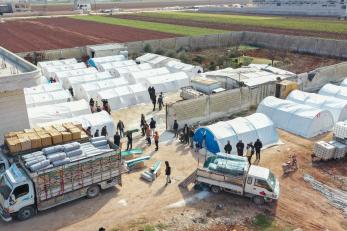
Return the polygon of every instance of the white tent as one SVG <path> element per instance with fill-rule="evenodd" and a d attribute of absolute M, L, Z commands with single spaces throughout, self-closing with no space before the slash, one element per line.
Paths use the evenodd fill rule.
<path fill-rule="evenodd" d="M 95 73 L 76 76 L 69 78 L 65 78 L 63 81 L 63 85 L 65 89 L 67 89 L 71 87 L 74 89 L 78 87 L 81 84 L 91 82 L 101 81 L 114 78 L 108 71 L 104 71 L 106 72 L 99 72 Z"/>
<path fill-rule="evenodd" d="M 97 82 L 86 83 L 80 85 L 76 88 L 74 88 L 75 96 L 78 99 L 85 99 L 89 101 L 91 97 L 92 98 L 96 98 L 98 92 L 100 91 L 118 87 L 126 85 L 130 84 L 129 83 L 125 78 L 121 77 L 120 78 L 110 79 Z"/>
<path fill-rule="evenodd" d="M 54 125 L 61 125 L 64 123 L 72 122 L 73 123 L 81 123 L 83 128 L 86 129 L 91 126 L 91 133 L 94 134 L 98 128 L 100 134 L 102 127 L 106 126 L 108 133 L 108 137 L 114 138 L 113 137 L 116 132 L 115 126 L 113 122 L 112 118 L 106 111 L 102 111 L 96 113 L 84 115 L 79 116 L 60 120 L 50 121 L 52 122 L 42 123 L 38 124 L 39 127 L 42 127 Z"/>
<path fill-rule="evenodd" d="M 146 53 L 146 54 L 141 56 L 137 58 L 136 59 L 137 62 L 144 63 L 148 63 L 152 65 L 152 66 L 156 68 L 163 67 L 169 62 L 172 61 L 180 62 L 180 60 L 164 56 L 156 54 L 150 53 Z"/>
<path fill-rule="evenodd" d="M 328 96 L 330 96 L 342 99 L 347 100 L 347 87 L 339 86 L 331 84 L 326 84 L 319 90 L 318 94 Z"/>
<path fill-rule="evenodd" d="M 89 74 L 94 74 L 98 72 L 95 68 L 81 68 L 83 69 L 78 69 L 65 71 L 57 72 L 53 73 L 52 76 L 55 80 L 62 83 L 64 88 L 64 80 L 67 78 L 72 78 L 72 77 L 84 75 Z"/>
<path fill-rule="evenodd" d="M 85 69 L 86 67 L 87 66 L 83 63 L 76 63 L 74 64 L 65 65 L 57 66 L 49 66 L 44 68 L 45 71 L 43 72 L 46 74 L 44 74 L 48 79 L 53 77 L 54 78 L 55 73 L 66 71 L 81 69 Z"/>
<path fill-rule="evenodd" d="M 37 107 L 29 108 L 27 109 L 30 126 L 33 128 L 38 126 L 38 124 L 63 119 L 65 119 L 81 115 L 91 114 L 90 108 L 88 103 L 84 100 L 78 100 L 80 101 L 75 101 L 63 103 L 52 105 L 48 105 Z"/>
<path fill-rule="evenodd" d="M 340 86 L 345 87 L 347 87 L 347 78 L 345 79 L 341 82 Z"/>
<path fill-rule="evenodd" d="M 334 122 L 347 120 L 347 100 L 343 100 L 338 98 L 322 95 L 311 93 L 309 93 L 297 90 L 293 90 L 288 96 L 287 99 L 288 100 L 301 104 L 303 104 L 317 108 L 330 111 L 332 113 L 334 120 Z"/>
<path fill-rule="evenodd" d="M 43 75 L 45 75 L 47 74 L 45 68 L 47 67 L 60 66 L 73 64 L 77 63 L 77 60 L 74 58 L 70 58 L 72 59 L 68 59 L 58 60 L 48 61 L 38 62 L 37 66 L 42 69 Z"/>
<path fill-rule="evenodd" d="M 203 73 L 203 68 L 199 66 L 196 66 L 180 62 L 173 60 L 166 63 L 166 67 L 172 72 L 180 72 L 182 71 L 186 73 L 191 77 L 192 77 L 200 73 Z"/>
<path fill-rule="evenodd" d="M 170 74 L 152 77 L 145 79 L 145 83 L 144 83 L 146 87 L 153 86 L 156 90 L 158 92 L 169 92 L 176 91 L 183 87 L 189 86 L 190 84 L 190 80 L 188 75 L 184 72 L 175 72 L 177 73 L 172 73 Z"/>
<path fill-rule="evenodd" d="M 233 148 L 231 153 L 236 153 L 236 143 L 241 139 L 245 145 L 251 142 L 254 143 L 258 139 L 260 139 L 264 147 L 270 146 L 279 143 L 279 138 L 276 129 L 273 123 L 266 115 L 259 113 L 255 113 L 251 115 L 246 117 L 239 117 L 232 120 L 218 122 L 214 124 L 203 127 L 198 128 L 195 133 L 194 138 L 196 142 L 202 143 L 203 139 L 205 139 L 205 147 L 208 151 L 213 153 L 224 152 L 224 147 L 229 140 Z"/>
<path fill-rule="evenodd" d="M 137 65 L 135 61 L 131 60 L 122 60 L 124 61 L 111 62 L 100 64 L 100 65 L 98 69 L 100 71 L 108 71 L 113 74 L 115 70 L 115 69 L 123 67 L 132 66 Z"/>
<path fill-rule="evenodd" d="M 110 106 L 112 110 L 114 110 L 131 106 L 136 105 L 141 103 L 145 103 L 150 102 L 150 99 L 146 88 L 141 84 L 135 84 L 133 85 L 123 86 L 106 90 L 105 90 L 98 92 L 97 97 L 97 99 L 100 103 L 102 99 L 107 99 Z"/>
<path fill-rule="evenodd" d="M 320 134 L 328 131 L 332 128 L 334 124 L 334 120 L 332 115 L 329 111 L 315 108 L 310 106 L 299 104 L 288 100 L 284 100 L 271 96 L 264 99 L 259 105 L 256 112 L 262 113 L 268 116 L 274 123 L 276 127 L 280 128 L 293 133 L 304 137 L 309 138 L 316 136 Z"/>
<path fill-rule="evenodd" d="M 167 67 L 164 67 L 160 68 L 156 68 L 142 71 L 134 72 L 129 74 L 128 77 L 129 82 L 133 84 L 138 83 L 143 83 L 145 82 L 147 78 L 154 77 L 158 76 L 163 75 L 169 74 L 170 72 Z"/>
<path fill-rule="evenodd" d="M 114 69 L 112 74 L 116 76 L 117 77 L 122 76 L 128 78 L 129 78 L 129 74 L 132 73 L 147 70 L 152 69 L 152 67 L 151 65 L 147 63 L 142 63 L 144 64 L 141 64 L 129 66 L 118 68 L 116 68 Z"/>
<path fill-rule="evenodd" d="M 43 93 L 39 94 L 33 94 L 25 95 L 25 98 L 27 107 L 36 107 L 46 105 L 51 105 L 66 102 L 72 101 L 72 97 L 69 91 L 65 90 L 59 90 L 61 91 L 56 91 Z"/>
<path fill-rule="evenodd" d="M 126 60 L 126 57 L 123 55 L 115 55 L 111 56 L 106 56 L 102 57 L 90 58 L 88 61 L 88 65 L 89 65 L 98 69 L 99 71 L 100 69 L 100 65 L 106 63 L 122 61 Z"/>
<path fill-rule="evenodd" d="M 38 94 L 50 92 L 59 91 L 63 90 L 61 83 L 45 83 L 47 84 L 42 84 L 32 87 L 28 88 L 24 88 L 23 90 L 25 95 L 36 94 Z"/>

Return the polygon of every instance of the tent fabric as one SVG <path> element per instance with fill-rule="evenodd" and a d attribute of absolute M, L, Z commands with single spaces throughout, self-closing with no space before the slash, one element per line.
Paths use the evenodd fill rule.
<path fill-rule="evenodd" d="M 347 87 L 339 86 L 331 84 L 326 84 L 319 90 L 318 94 L 328 96 L 330 96 L 342 99 L 347 100 Z"/>
<path fill-rule="evenodd" d="M 33 94 L 25 95 L 25 98 L 27 107 L 36 107 L 46 105 L 58 104 L 59 103 L 68 102 L 72 100 L 72 97 L 69 91 L 65 90 L 59 90 L 61 91 L 56 91 L 43 93 L 39 94 Z"/>
<path fill-rule="evenodd" d="M 112 73 L 113 75 L 117 77 L 121 76 L 124 77 L 129 78 L 129 74 L 131 73 L 143 71 L 147 70 L 152 69 L 152 67 L 151 65 L 147 63 L 142 63 L 144 64 L 141 64 L 129 66 L 119 68 L 115 68 Z"/>
<path fill-rule="evenodd" d="M 122 61 L 126 60 L 125 56 L 123 55 L 116 55 L 112 56 L 106 56 L 102 57 L 90 58 L 87 62 L 88 65 L 97 68 L 98 70 L 102 67 L 99 66 L 104 63 L 106 63 Z"/>
<path fill-rule="evenodd" d="M 102 72 L 104 71 L 108 71 L 113 74 L 113 73 L 115 70 L 115 69 L 129 66 L 133 66 L 137 65 L 135 61 L 131 60 L 124 60 L 122 61 L 112 62 L 104 63 L 100 64 L 98 70 Z"/>
<path fill-rule="evenodd" d="M 170 74 L 170 72 L 167 67 L 163 67 L 161 68 L 155 68 L 147 70 L 136 72 L 130 73 L 128 77 L 128 81 L 132 84 L 139 83 L 143 83 L 145 82 L 147 78 L 154 77 L 162 75 Z"/>
<path fill-rule="evenodd" d="M 332 113 L 334 120 L 334 124 L 338 121 L 342 121 L 347 120 L 347 100 L 343 100 L 338 98 L 322 95 L 311 93 L 304 92 L 299 90 L 294 90 L 288 95 L 287 100 L 293 101 L 293 102 L 306 105 L 325 110 L 327 110 Z"/>
<path fill-rule="evenodd" d="M 56 82 L 58 83 L 50 83 L 42 84 L 32 87 L 28 88 L 24 88 L 23 90 L 25 95 L 39 94 L 63 90 L 61 83 Z"/>
<path fill-rule="evenodd" d="M 343 80 L 340 85 L 342 87 L 347 87 L 347 78 Z"/>
<path fill-rule="evenodd" d="M 81 123 L 83 128 L 86 129 L 91 126 L 91 133 L 94 134 L 98 128 L 99 132 L 101 132 L 102 127 L 106 126 L 108 133 L 108 137 L 114 138 L 113 137 L 116 132 L 115 126 L 113 122 L 112 117 L 105 111 L 100 111 L 102 112 L 98 112 L 91 114 L 83 115 L 65 119 L 52 121 L 51 122 L 43 123 L 39 123 L 38 126 L 41 127 L 49 126 L 54 125 L 60 125 L 64 123 L 72 122 Z"/>
<path fill-rule="evenodd" d="M 47 67 L 60 66 L 73 64 L 77 63 L 77 60 L 74 58 L 70 58 L 72 59 L 68 59 L 58 60 L 48 61 L 38 62 L 37 65 L 42 71 L 43 75 L 45 75 L 47 74 L 45 68 Z"/>
<path fill-rule="evenodd" d="M 156 68 L 163 67 L 170 61 L 173 61 L 180 62 L 180 60 L 164 56 L 156 54 L 150 53 L 146 53 L 146 54 L 141 56 L 137 58 L 136 59 L 137 62 L 144 63 L 148 63 L 152 65 L 152 66 Z"/>
<path fill-rule="evenodd" d="M 224 146 L 230 141 L 232 148 L 232 154 L 236 154 L 236 144 L 240 139 L 245 144 L 252 142 L 254 143 L 259 138 L 262 142 L 264 147 L 269 146 L 275 144 L 279 142 L 279 138 L 275 127 L 273 122 L 266 115 L 259 113 L 255 113 L 251 115 L 246 117 L 239 117 L 232 120 L 218 122 L 214 124 L 204 127 L 199 127 L 196 131 L 194 135 L 194 140 L 200 144 L 204 143 L 205 148 L 210 152 L 215 154 L 219 152 L 224 152 Z"/>
<path fill-rule="evenodd" d="M 148 88 L 149 86 L 153 86 L 156 90 L 158 92 L 171 92 L 176 91 L 183 87 L 189 86 L 190 84 L 190 80 L 188 75 L 184 72 L 177 72 L 175 73 L 152 77 L 146 79 L 144 85 Z"/>
<path fill-rule="evenodd" d="M 81 84 L 87 83 L 90 82 L 102 81 L 108 79 L 110 79 L 115 78 L 107 71 L 103 72 L 99 72 L 95 73 L 76 76 L 69 78 L 65 78 L 63 81 L 63 87 L 66 89 L 72 87 L 73 89 L 77 87 Z"/>
<path fill-rule="evenodd" d="M 63 85 L 64 87 L 64 81 L 65 79 L 74 77 L 89 74 L 94 74 L 98 72 L 95 68 L 82 68 L 80 69 L 70 70 L 66 71 L 56 72 L 52 74 L 52 78 L 59 82 L 61 82 Z"/>
<path fill-rule="evenodd" d="M 29 121 L 31 128 L 37 127 L 41 123 L 49 122 L 62 119 L 65 119 L 82 115 L 91 114 L 90 108 L 88 103 L 84 100 L 78 100 L 80 101 L 75 101 L 56 104 L 52 105 L 48 105 L 37 107 L 27 108 L 28 115 Z"/>
<path fill-rule="evenodd" d="M 274 122 L 275 126 L 282 129 L 306 138 L 310 138 L 316 136 L 320 134 L 328 131 L 332 128 L 334 124 L 334 120 L 332 115 L 329 111 L 312 107 L 306 105 L 300 104 L 287 100 L 283 100 L 272 96 L 268 96 L 260 103 L 257 109 L 257 112 L 262 113 L 266 115 Z"/>
<path fill-rule="evenodd" d="M 166 67 L 172 72 L 180 72 L 182 71 L 186 73 L 191 77 L 203 72 L 203 68 L 199 66 L 196 66 L 180 62 L 172 60 L 167 63 L 166 62 Z"/>
<path fill-rule="evenodd" d="M 109 79 L 105 80 L 96 82 L 86 83 L 80 85 L 76 88 L 74 88 L 75 96 L 78 99 L 85 99 L 88 101 L 92 98 L 96 98 L 99 91 L 105 90 L 122 86 L 127 85 L 130 83 L 123 77 L 119 77 L 121 78 Z"/>
<path fill-rule="evenodd" d="M 50 78 L 54 78 L 55 73 L 61 72 L 74 70 L 81 69 L 85 69 L 86 67 L 87 66 L 83 63 L 75 63 L 73 64 L 57 66 L 53 66 L 45 67 L 43 72 L 45 76 L 49 79 Z"/>
<path fill-rule="evenodd" d="M 102 99 L 107 99 L 110 106 L 111 110 L 114 110 L 124 108 L 142 103 L 146 103 L 150 102 L 150 99 L 148 94 L 147 89 L 144 85 L 140 84 L 132 84 L 134 85 L 123 86 L 106 90 L 100 91 L 99 91 L 97 95 L 97 99 L 100 103 Z"/>

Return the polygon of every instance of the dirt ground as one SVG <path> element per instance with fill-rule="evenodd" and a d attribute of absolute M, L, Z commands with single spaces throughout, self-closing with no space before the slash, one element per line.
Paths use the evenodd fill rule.
<path fill-rule="evenodd" d="M 72 19 L 63 17 L 61 18 L 57 18 L 30 20 L 25 20 L 11 21 L 0 23 L 0 45 L 14 52 L 38 51 L 43 50 L 69 48 L 90 45 L 114 42 L 125 42 L 145 40 L 175 37 L 176 35 L 140 29 L 131 28 L 123 26 L 118 26 Z"/>
<path fill-rule="evenodd" d="M 151 166 L 156 160 L 169 161 L 172 167 L 172 184 L 165 186 L 165 177 L 162 169 L 161 174 L 157 180 L 150 184 L 140 179 L 142 169 L 123 175 L 123 186 L 102 192 L 100 196 L 94 199 L 83 199 L 42 212 L 30 220 L 24 222 L 0 223 L 1 231 L 25 231 L 29 230 L 46 231 L 58 230 L 71 231 L 79 230 L 88 231 L 95 231 L 102 226 L 108 230 L 144 230 L 145 225 L 152 224 L 159 230 L 229 230 L 220 227 L 241 227 L 249 227 L 253 217 L 260 213 L 265 214 L 283 227 L 294 228 L 302 228 L 302 230 L 327 230 L 342 231 L 347 229 L 347 222 L 339 210 L 329 205 L 327 200 L 303 181 L 303 173 L 309 173 L 317 179 L 333 187 L 342 188 L 341 182 L 337 182 L 332 178 L 332 174 L 347 176 L 346 161 L 336 161 L 312 164 L 310 156 L 314 140 L 308 140 L 283 131 L 279 131 L 280 137 L 284 144 L 264 150 L 261 158 L 260 165 L 270 168 L 280 181 L 281 192 L 279 201 L 271 205 L 257 206 L 248 199 L 225 193 L 215 195 L 207 191 L 184 190 L 179 188 L 178 184 L 194 171 L 197 166 L 199 155 L 186 146 L 173 139 L 171 133 L 165 131 L 165 110 L 152 112 L 152 105 L 139 105 L 112 113 L 114 121 L 123 120 L 127 129 L 139 127 L 140 114 L 144 113 L 148 121 L 152 116 L 158 123 L 158 129 L 161 135 L 159 151 L 155 152 L 153 145 L 148 148 L 140 134 L 134 137 L 134 146 L 143 148 L 145 155 L 150 155 L 151 159 L 145 163 L 147 167 Z M 282 174 L 281 165 L 292 152 L 298 155 L 299 170 L 285 178 Z M 166 102 L 173 102 L 180 98 L 176 93 L 165 97 Z M 331 139 L 331 134 L 327 134 L 316 139 Z M 236 230 L 248 230 L 242 228 Z"/>
<path fill-rule="evenodd" d="M 118 18 L 140 20 L 144 21 L 157 22 L 171 24 L 188 26 L 208 28 L 219 29 L 231 31 L 242 31 L 263 32 L 277 34 L 300 36 L 321 37 L 325 38 L 340 39 L 342 40 L 347 39 L 347 34 L 340 33 L 320 32 L 304 30 L 284 29 L 264 27 L 259 26 L 237 25 L 233 25 L 226 23 L 201 22 L 199 21 L 190 20 L 174 19 L 175 20 L 170 19 L 160 18 L 140 15 L 132 14 L 122 15 L 113 16 Z"/>

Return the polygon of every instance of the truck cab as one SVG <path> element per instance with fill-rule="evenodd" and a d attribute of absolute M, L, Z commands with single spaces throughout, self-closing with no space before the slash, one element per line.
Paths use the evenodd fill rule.
<path fill-rule="evenodd" d="M 278 200 L 280 191 L 278 181 L 274 175 L 269 169 L 258 166 L 252 165 L 249 168 L 249 169 L 244 188 L 245 195 L 252 197 L 255 203 L 261 204 L 265 201 Z"/>
<path fill-rule="evenodd" d="M 9 162 L 5 156 L 2 152 L 0 148 L 0 176 L 10 167 L 10 163 Z"/>
<path fill-rule="evenodd" d="M 2 174 L 0 178 L 0 215 L 4 221 L 11 221 L 14 214 L 19 220 L 25 220 L 29 218 L 36 213 L 35 204 L 35 197 L 34 186 L 31 180 L 26 174 L 23 169 L 19 168 L 14 164 Z"/>

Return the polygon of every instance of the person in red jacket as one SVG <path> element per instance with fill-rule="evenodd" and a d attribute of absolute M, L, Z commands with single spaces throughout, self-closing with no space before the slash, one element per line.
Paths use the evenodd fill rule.
<path fill-rule="evenodd" d="M 154 137 L 155 147 L 156 145 L 155 151 L 158 151 L 159 145 L 158 147 L 159 140 L 159 136 L 158 131 L 155 131 Z"/>

